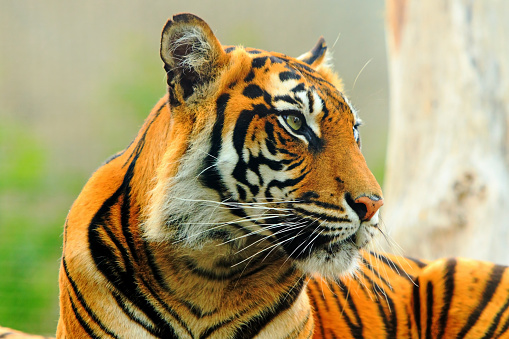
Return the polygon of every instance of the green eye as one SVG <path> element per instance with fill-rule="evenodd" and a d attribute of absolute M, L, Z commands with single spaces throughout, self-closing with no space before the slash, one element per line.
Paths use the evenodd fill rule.
<path fill-rule="evenodd" d="M 286 119 L 287 124 L 293 129 L 297 131 L 302 127 L 303 123 L 302 119 L 299 116 L 295 115 L 287 115 L 285 119 Z"/>

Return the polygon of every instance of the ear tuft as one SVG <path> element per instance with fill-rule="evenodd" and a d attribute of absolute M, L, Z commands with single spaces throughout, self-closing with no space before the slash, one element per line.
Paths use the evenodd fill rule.
<path fill-rule="evenodd" d="M 322 35 L 319 39 L 317 43 L 313 48 L 313 49 L 301 55 L 297 59 L 309 65 L 314 68 L 320 65 L 324 60 L 327 52 L 327 48 L 325 40 Z"/>
<path fill-rule="evenodd" d="M 205 85 L 215 78 L 226 62 L 226 55 L 217 39 L 214 35 L 209 26 L 200 18 L 191 14 L 178 14 L 166 23 L 162 33 L 160 55 L 165 65 L 164 66 L 168 76 L 168 82 L 171 98 L 176 102 L 182 103 L 198 90 L 200 86 Z"/>
<path fill-rule="evenodd" d="M 316 71 L 323 77 L 328 81 L 334 85 L 339 91 L 343 91 L 343 85 L 342 81 L 334 71 L 331 62 L 331 53 L 327 49 L 326 43 L 323 37 L 320 37 L 318 41 L 314 47 L 308 52 L 301 55 L 297 59 L 307 64 Z"/>
<path fill-rule="evenodd" d="M 202 69 L 207 65 L 209 65 L 212 52 L 213 52 L 209 42 L 200 30 L 196 28 L 191 28 L 183 32 L 179 35 L 174 36 L 174 40 L 170 41 L 169 52 L 173 59 L 169 62 L 175 62 L 174 68 L 180 68 L 185 72 L 186 70 L 195 71 L 199 74 L 204 73 Z"/>

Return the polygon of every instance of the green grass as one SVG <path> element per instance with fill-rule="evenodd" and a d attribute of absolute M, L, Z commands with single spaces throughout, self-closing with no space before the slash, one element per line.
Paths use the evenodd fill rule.
<path fill-rule="evenodd" d="M 47 157 L 44 146 L 37 140 L 21 125 L 4 118 L 0 130 L 0 295 L 0 325 L 36 333 L 53 334 L 55 330 L 58 311 L 58 291 L 57 280 L 61 242 L 60 234 L 67 207 L 63 207 L 67 202 L 64 191 L 54 191 L 46 180 L 48 175 Z M 54 194 L 48 195 L 48 191 Z"/>

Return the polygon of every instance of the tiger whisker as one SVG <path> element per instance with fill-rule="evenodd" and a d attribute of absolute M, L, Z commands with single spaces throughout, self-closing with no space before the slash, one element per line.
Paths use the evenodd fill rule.
<path fill-rule="evenodd" d="M 188 235 L 186 239 L 182 239 L 174 241 L 173 244 L 175 244 L 186 240 L 187 239 L 195 238 L 203 234 L 222 227 L 234 224 L 238 224 L 244 221 L 252 221 L 269 219 L 273 217 L 275 216 L 273 216 L 269 218 L 247 219 L 241 218 L 235 221 L 226 222 L 218 224 L 214 227 L 206 229 L 197 233 Z M 191 223 L 187 223 L 188 227 L 190 225 L 208 225 L 209 223 Z M 266 224 L 261 224 L 259 225 L 247 225 L 250 226 L 263 226 Z M 211 224 L 215 225 L 217 223 L 210 223 Z M 262 215 L 259 216 L 263 216 L 263 213 Z"/>
<path fill-rule="evenodd" d="M 222 222 L 221 224 L 224 225 L 228 225 L 246 222 L 251 222 L 260 220 L 264 220 L 284 217 L 289 216 L 293 216 L 290 214 L 276 214 L 270 215 L 264 214 L 260 214 L 258 215 L 254 215 L 250 216 L 247 218 L 242 218 L 226 222 Z M 193 222 L 184 222 L 186 223 L 181 223 L 181 225 L 214 225 L 218 223 L 216 222 L 205 222 L 201 223 Z"/>
<path fill-rule="evenodd" d="M 296 281 L 288 291 L 283 299 L 283 302 L 286 301 L 286 300 L 290 294 L 295 288 L 299 283 L 301 281 L 305 278 L 306 274 L 302 274 L 300 278 L 298 279 L 296 279 Z M 308 278 L 307 282 L 305 284 L 306 286 L 310 279 L 311 278 Z"/>
<path fill-rule="evenodd" d="M 288 241 L 292 240 L 297 236 L 294 236 L 290 238 L 279 242 L 263 249 L 254 254 L 231 266 L 232 268 L 248 260 L 253 257 L 266 251 L 272 248 L 279 246 L 284 243 Z M 264 260 L 266 258 L 265 256 Z"/>
<path fill-rule="evenodd" d="M 397 260 L 400 267 L 403 271 L 403 272 L 412 283 L 413 285 L 417 286 L 416 282 L 412 279 L 411 275 L 407 272 L 400 261 L 400 258 L 404 259 L 405 264 L 410 268 L 411 268 L 411 266 L 408 261 L 405 257 L 404 255 L 404 251 L 400 245 L 390 237 L 389 236 L 385 234 L 381 228 L 378 228 L 380 232 L 385 238 L 390 248 L 396 252 L 396 260 Z M 380 223 L 386 228 L 385 224 L 381 216 L 380 217 Z M 392 267 L 397 271 L 395 272 L 399 272 L 398 268 L 396 267 Z"/>
<path fill-rule="evenodd" d="M 220 244 L 216 245 L 217 246 L 218 246 L 247 237 L 275 228 L 280 227 L 282 226 L 279 224 L 274 225 L 270 224 L 260 224 L 255 226 L 257 226 L 263 227 L 259 229 L 235 238 L 231 239 L 228 240 Z M 271 233 L 271 234 L 267 236 L 270 237 L 276 234 L 278 234 L 278 232 L 275 233 Z M 297 225 L 298 228 L 301 225 Z M 288 231 L 286 228 L 284 231 Z M 261 239 L 260 241 L 264 240 L 265 239 Z"/>
<path fill-rule="evenodd" d="M 296 227 L 294 224 L 292 228 L 286 227 L 283 229 L 271 234 L 266 236 L 263 238 L 256 241 L 252 243 L 247 246 L 243 247 L 242 249 L 235 253 L 236 254 L 237 254 L 254 245 L 267 239 L 275 236 L 275 235 L 290 231 L 291 230 L 300 227 L 305 227 L 305 225 L 297 225 Z M 281 225 L 276 225 L 273 227 L 279 226 Z M 278 244 L 277 242 L 276 245 Z"/>
<path fill-rule="evenodd" d="M 226 206 L 222 208 L 229 209 L 233 209 L 241 207 L 245 209 L 265 209 L 279 211 L 291 211 L 291 208 L 281 208 L 268 205 L 271 204 L 277 204 L 294 203 L 294 201 L 289 201 L 265 202 L 242 203 L 238 202 L 222 202 L 207 200 L 175 197 L 172 199 L 179 200 L 189 202 L 196 202 L 207 203 L 211 205 L 217 205 Z"/>
<path fill-rule="evenodd" d="M 282 267 L 290 258 L 297 250 L 300 247 L 305 243 L 303 242 L 297 246 L 292 252 L 285 260 L 281 266 Z M 313 231 L 313 234 L 323 223 L 322 221 Z M 297 236 L 301 234 L 301 233 L 304 229 L 303 227 L 297 234 Z"/>
<path fill-rule="evenodd" d="M 352 92 L 355 88 L 355 86 L 357 81 L 359 77 L 363 71 L 372 60 L 372 58 L 368 60 L 361 69 L 357 75 L 355 79 L 352 87 Z"/>
<path fill-rule="evenodd" d="M 359 269 L 355 272 L 354 273 L 354 279 L 356 279 L 362 287 L 367 293 L 371 301 L 374 301 L 373 296 L 371 293 L 372 289 L 368 287 L 366 282 L 365 282 L 363 278 L 362 279 L 359 273 L 363 272 Z"/>
<path fill-rule="evenodd" d="M 303 254 L 309 245 L 313 246 L 313 243 L 316 238 L 322 234 L 324 230 L 323 230 L 316 234 L 316 235 L 311 241 L 307 242 L 307 245 L 301 250 L 300 254 Z M 313 233 L 316 232 L 316 231 L 321 224 L 317 226 L 313 232 Z M 311 251 L 311 246 L 310 249 Z"/>

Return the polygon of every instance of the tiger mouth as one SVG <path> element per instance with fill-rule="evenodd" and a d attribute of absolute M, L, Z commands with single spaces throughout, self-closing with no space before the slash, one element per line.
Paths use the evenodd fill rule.
<path fill-rule="evenodd" d="M 280 218 L 274 221 L 275 226 L 272 226 L 272 234 L 276 237 L 277 241 L 287 254 L 291 258 L 300 260 L 308 258 L 318 251 L 324 251 L 330 255 L 336 254 L 345 248 L 346 245 L 354 246 L 357 250 L 361 248 L 356 244 L 361 225 L 350 235 L 345 238 L 341 233 L 333 232 L 339 229 L 322 224 L 320 220 L 296 217 Z M 300 226 L 294 228 L 297 219 Z"/>

